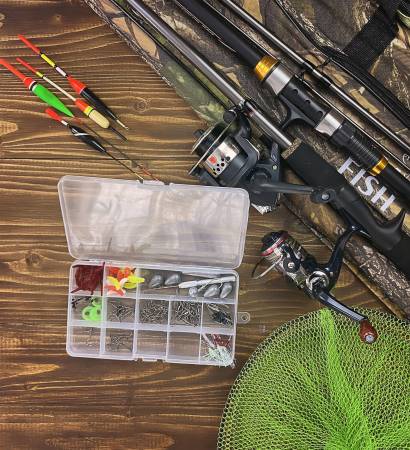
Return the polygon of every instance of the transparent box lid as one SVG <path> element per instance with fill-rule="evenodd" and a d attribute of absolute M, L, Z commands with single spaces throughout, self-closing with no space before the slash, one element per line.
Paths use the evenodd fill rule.
<path fill-rule="evenodd" d="M 76 176 L 64 176 L 59 180 L 58 189 L 69 251 L 75 259 L 107 259 L 115 261 L 126 261 L 133 260 L 147 263 L 200 265 L 222 268 L 235 268 L 239 266 L 243 257 L 249 209 L 249 197 L 247 192 L 243 189 L 174 184 L 166 185 L 159 182 L 144 182 Z"/>

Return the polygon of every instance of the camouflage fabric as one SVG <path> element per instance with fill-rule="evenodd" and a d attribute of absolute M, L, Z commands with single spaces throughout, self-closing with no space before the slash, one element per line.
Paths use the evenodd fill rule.
<path fill-rule="evenodd" d="M 374 2 L 366 0 L 344 0 L 342 8 L 340 3 L 330 0 L 306 0 L 300 1 L 277 0 L 303 27 L 306 31 L 314 37 L 317 42 L 341 50 L 347 45 L 355 34 L 365 25 L 377 6 Z M 372 67 L 371 74 L 380 81 L 389 89 L 409 108 L 410 104 L 410 55 L 408 51 L 410 47 L 410 30 L 398 20 L 399 33 Z M 263 11 L 263 17 L 268 28 L 272 29 L 279 11 L 277 7 L 272 7 L 273 1 L 260 1 L 260 11 Z M 313 55 L 311 44 L 298 33 L 289 34 L 287 29 L 283 31 L 292 39 L 292 46 L 297 46 L 298 50 Z M 349 91 L 356 91 L 355 96 L 364 97 L 357 91 L 357 87 L 339 72 L 339 82 Z M 375 111 L 385 122 L 391 120 L 388 114 L 378 109 L 376 105 L 372 105 Z M 368 101 L 372 104 L 373 100 L 369 96 Z M 396 131 L 401 128 L 395 125 Z M 407 130 L 407 137 L 410 136 Z"/>
<path fill-rule="evenodd" d="M 130 46 L 150 64 L 192 107 L 197 113 L 209 123 L 213 123 L 221 118 L 226 101 L 188 64 L 181 62 L 179 53 L 150 30 L 157 42 L 145 32 L 128 17 L 126 0 L 84 0 L 95 10 L 128 42 Z M 250 73 L 231 52 L 210 35 L 197 23 L 185 15 L 172 1 L 154 0 L 143 0 L 164 20 L 211 61 L 234 82 L 245 94 L 254 99 L 278 122 L 286 115 L 283 106 L 262 89 Z M 348 248 L 346 256 L 366 278 L 366 282 L 382 301 L 392 300 L 410 316 L 410 282 L 367 242 L 354 238 Z M 380 185 L 368 176 L 357 177 L 359 169 L 349 157 L 303 126 L 292 126 L 289 131 L 292 135 L 310 143 L 321 156 L 344 174 L 349 181 L 356 179 L 355 187 L 376 213 L 387 218 L 393 218 L 400 210 L 401 204 Z M 297 51 L 317 63 L 321 60 L 303 37 L 298 35 L 272 0 L 243 0 L 243 6 L 258 19 L 274 27 L 274 31 Z M 313 205 L 301 199 L 290 197 L 286 205 L 329 245 L 333 244 L 344 228 L 344 223 L 330 207 Z M 327 68 L 332 77 L 363 104 L 367 106 L 393 128 L 398 127 L 397 123 L 381 110 L 371 104 L 372 98 L 362 92 L 355 83 L 332 68 Z M 297 7 L 301 8 L 298 13 L 308 23 L 320 23 L 324 18 L 313 9 L 314 0 L 292 2 Z M 398 74 L 395 69 L 388 80 L 395 80 L 392 89 L 401 86 L 401 96 L 407 75 Z M 359 123 L 366 125 L 327 92 L 321 91 L 330 101 L 343 109 Z M 350 7 L 359 8 L 367 1 L 348 0 Z M 263 40 L 241 24 L 243 28 L 264 45 Z M 406 219 L 405 229 L 410 230 L 410 219 Z M 275 49 L 269 49 L 272 53 L 284 59 Z M 286 176 L 293 181 L 295 176 L 289 171 Z M 407 45 L 393 42 L 391 46 Z M 403 31 L 403 36 L 408 40 L 408 33 Z M 394 56 L 382 56 L 390 59 L 390 65 Z M 371 134 L 380 139 L 376 132 Z M 386 75 L 386 69 L 379 72 Z M 296 68 L 287 60 L 288 65 Z"/>
<path fill-rule="evenodd" d="M 264 22 L 266 27 L 277 34 L 299 53 L 317 65 L 324 63 L 324 58 L 300 32 L 295 32 L 295 28 L 284 16 L 277 4 L 282 6 L 318 44 L 331 47 L 338 50 L 342 50 L 365 24 L 373 13 L 377 5 L 367 0 L 345 0 L 342 8 L 339 2 L 331 0 L 275 0 L 261 0 L 257 2 L 244 2 L 245 9 Z M 398 21 L 398 35 L 371 67 L 370 73 L 387 88 L 408 108 L 410 107 L 410 29 Z M 334 65 L 328 64 L 324 70 L 347 92 L 365 106 L 382 121 L 409 141 L 410 137 L 410 130 L 404 130 L 400 122 L 391 114 L 378 104 L 368 92 Z M 373 133 L 380 140 L 410 168 L 410 156 L 405 154 L 393 145 L 389 145 L 379 133 Z M 259 8 L 255 9 L 257 3 Z M 345 110 L 350 113 L 350 109 Z"/>
<path fill-rule="evenodd" d="M 195 111 L 205 120 L 209 123 L 214 123 L 220 121 L 224 112 L 224 108 L 220 102 L 198 82 L 197 78 L 180 64 L 175 59 L 163 46 L 157 45 L 155 38 L 146 33 L 130 18 L 126 12 L 126 0 L 120 0 L 114 1 L 108 0 L 85 0 L 116 32 L 124 38 L 128 45 L 162 76 L 164 80 L 174 88 L 178 94 L 186 100 L 190 105 L 196 105 Z"/>

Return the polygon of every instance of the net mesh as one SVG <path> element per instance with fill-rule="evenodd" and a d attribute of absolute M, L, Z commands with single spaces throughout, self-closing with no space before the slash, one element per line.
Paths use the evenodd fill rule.
<path fill-rule="evenodd" d="M 379 339 L 372 345 L 362 343 L 358 336 L 358 326 L 346 318 L 327 309 L 323 309 L 297 319 L 280 327 L 259 346 L 241 371 L 230 392 L 223 416 L 218 439 L 218 449 L 341 450 L 393 450 L 410 449 L 410 328 L 407 323 L 385 313 L 367 310 L 362 312 L 367 315 L 379 334 Z"/>

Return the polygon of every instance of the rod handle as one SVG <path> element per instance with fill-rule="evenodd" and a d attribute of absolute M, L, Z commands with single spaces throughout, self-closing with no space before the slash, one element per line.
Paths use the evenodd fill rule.
<path fill-rule="evenodd" d="M 336 132 L 331 136 L 331 141 L 346 151 L 350 152 L 357 161 L 361 163 L 365 169 L 369 171 L 372 175 L 377 176 L 388 186 L 394 190 L 408 205 L 410 198 L 410 182 L 388 163 L 387 159 L 383 156 L 377 145 L 350 122 L 345 120 Z"/>
<path fill-rule="evenodd" d="M 401 229 L 402 214 L 395 222 L 379 223 L 359 195 L 342 175 L 334 168 L 319 156 L 310 145 L 302 143 L 282 152 L 282 156 L 293 170 L 308 184 L 317 187 L 324 186 L 334 189 L 337 194 L 336 198 L 332 203 L 335 209 L 349 214 L 355 221 L 361 225 L 368 234 L 374 245 L 402 271 L 406 276 L 410 278 L 410 238 Z"/>
<path fill-rule="evenodd" d="M 39 55 L 41 54 L 41 50 L 37 47 L 24 36 L 20 34 L 19 33 L 18 37 L 22 42 L 34 52 Z"/>
<path fill-rule="evenodd" d="M 205 28 L 217 36 L 221 41 L 235 52 L 250 67 L 254 69 L 262 59 L 264 54 L 261 49 L 256 46 L 249 38 L 234 27 L 223 15 L 213 8 L 207 2 L 200 0 L 177 0 L 177 3 L 192 16 L 202 23 Z"/>
<path fill-rule="evenodd" d="M 380 173 L 379 177 L 395 191 L 398 193 L 403 203 L 408 211 L 410 211 L 410 183 L 408 179 L 404 177 L 401 173 L 390 164 L 388 164 Z"/>

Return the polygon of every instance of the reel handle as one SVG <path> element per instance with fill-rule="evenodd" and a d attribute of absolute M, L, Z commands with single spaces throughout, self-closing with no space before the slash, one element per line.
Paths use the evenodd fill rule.
<path fill-rule="evenodd" d="M 322 290 L 315 293 L 314 297 L 326 306 L 335 311 L 344 315 L 352 320 L 360 323 L 359 336 L 362 341 L 367 344 L 373 344 L 377 340 L 378 336 L 377 332 L 371 324 L 367 317 L 357 312 L 340 302 L 328 292 L 324 290 Z"/>
<path fill-rule="evenodd" d="M 265 235 L 262 240 L 261 258 L 254 268 L 252 274 L 252 279 L 259 279 L 265 276 L 269 271 L 274 270 L 281 273 L 311 298 L 317 300 L 334 311 L 342 314 L 352 320 L 360 323 L 360 330 L 359 335 L 362 341 L 369 344 L 373 343 L 377 338 L 377 333 L 370 323 L 367 317 L 343 304 L 330 294 L 330 291 L 336 283 L 340 270 L 343 258 L 343 251 L 346 243 L 351 235 L 361 230 L 353 225 L 340 237 L 328 263 L 321 264 L 310 254 L 292 237 L 285 231 L 272 232 Z M 263 261 L 269 262 L 268 268 L 262 271 L 258 269 Z"/>
<path fill-rule="evenodd" d="M 253 189 L 255 193 L 260 190 L 267 191 L 274 193 L 311 195 L 310 196 L 311 201 L 315 203 L 327 203 L 334 200 L 337 195 L 333 189 L 294 184 L 279 181 L 271 182 L 266 181 L 266 177 L 263 173 L 255 171 L 249 182 L 249 189 Z"/>

